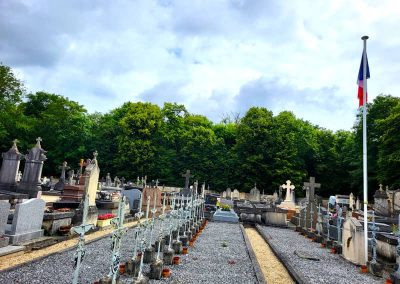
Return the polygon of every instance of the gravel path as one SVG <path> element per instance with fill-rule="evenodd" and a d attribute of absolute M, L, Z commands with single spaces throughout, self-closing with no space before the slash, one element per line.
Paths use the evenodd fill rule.
<path fill-rule="evenodd" d="M 320 247 L 320 244 L 315 243 L 293 231 L 288 229 L 260 226 L 261 230 L 265 235 L 270 243 L 275 247 L 277 251 L 287 259 L 297 273 L 302 275 L 305 280 L 309 283 L 348 283 L 357 284 L 355 283 L 366 284 L 383 283 L 383 279 L 374 276 L 370 274 L 361 274 L 360 268 L 348 262 L 337 254 L 331 254 L 329 250 Z M 321 260 L 319 261 L 314 261 L 301 258 L 294 254 L 294 250 L 303 251 Z"/>
<path fill-rule="evenodd" d="M 150 281 L 155 283 L 256 283 L 256 279 L 240 228 L 238 224 L 218 223 L 209 222 L 204 230 L 195 243 L 194 247 L 189 249 L 189 255 L 181 255 L 181 265 L 171 266 L 171 278 L 160 281 Z M 73 272 L 73 256 L 75 249 L 53 255 L 10 271 L 0 272 L 0 283 L 47 283 L 52 284 L 71 283 Z M 108 274 L 111 257 L 111 238 L 105 238 L 86 245 L 86 253 L 80 273 L 80 283 L 93 283 Z M 123 238 L 121 253 L 121 259 L 126 260 L 131 257 L 133 246 L 134 230 L 130 229 Z M 120 283 L 130 283 L 132 280 L 122 276 Z M 228 247 L 221 247 L 224 240 Z M 147 265 L 145 271 L 150 270 Z"/>

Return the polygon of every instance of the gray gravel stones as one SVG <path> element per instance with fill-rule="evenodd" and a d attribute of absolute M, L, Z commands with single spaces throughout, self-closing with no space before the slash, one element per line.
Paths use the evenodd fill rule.
<path fill-rule="evenodd" d="M 288 229 L 260 226 L 261 230 L 265 235 L 270 243 L 275 247 L 279 254 L 283 255 L 290 263 L 296 272 L 301 275 L 307 283 L 350 283 L 354 284 L 358 283 L 362 284 L 366 283 L 370 284 L 377 283 L 382 283 L 383 280 L 370 274 L 361 274 L 360 268 L 348 262 L 339 255 L 330 253 L 330 250 L 320 247 L 320 244 L 315 243 L 293 231 Z M 320 261 L 314 261 L 301 258 L 294 254 L 295 250 L 305 251 L 309 254 L 320 259 Z"/>
<path fill-rule="evenodd" d="M 210 222 L 195 243 L 194 247 L 189 248 L 189 255 L 181 255 L 181 264 L 171 266 L 171 278 L 158 281 L 150 281 L 153 283 L 256 283 L 255 275 L 240 228 L 238 224 L 218 223 Z M 73 261 L 75 249 L 53 255 L 10 271 L 0 272 L 0 283 L 47 283 L 52 284 L 71 283 L 73 272 Z M 80 273 L 80 283 L 93 283 L 108 274 L 111 260 L 111 237 L 107 237 L 91 243 L 86 246 L 86 253 Z M 130 229 L 122 240 L 121 259 L 125 261 L 131 257 L 134 244 L 134 230 Z M 119 283 L 131 283 L 132 279 L 122 276 Z M 145 265 L 144 273 L 149 272 L 149 265 Z"/>

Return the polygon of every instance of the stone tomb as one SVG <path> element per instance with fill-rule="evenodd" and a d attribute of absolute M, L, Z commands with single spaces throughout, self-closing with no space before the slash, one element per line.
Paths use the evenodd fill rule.
<path fill-rule="evenodd" d="M 61 233 L 59 229 L 65 228 L 63 229 L 70 227 L 71 225 L 72 219 L 75 213 L 73 212 L 59 212 L 55 211 L 51 213 L 44 213 L 42 226 L 45 231 L 47 235 L 56 235 L 57 233 Z"/>
<path fill-rule="evenodd" d="M 162 192 L 160 188 L 156 187 L 152 188 L 147 187 L 143 189 L 143 193 L 142 211 L 145 212 L 146 212 L 147 206 L 147 202 L 144 201 L 146 201 L 148 196 L 150 196 L 150 210 L 154 208 L 154 205 L 159 213 L 162 206 Z M 156 200 L 153 199 L 156 197 Z M 156 202 L 155 204 L 153 203 Z"/>
<path fill-rule="evenodd" d="M 351 217 L 344 222 L 343 229 L 343 244 L 344 244 L 342 249 L 343 257 L 347 260 L 357 265 L 361 265 L 365 263 L 364 242 L 364 233 L 363 226 L 361 222 L 355 218 Z"/>
<path fill-rule="evenodd" d="M 374 197 L 374 210 L 376 215 L 385 216 L 390 216 L 391 212 L 390 211 L 390 206 L 389 197 L 386 191 L 383 190 L 383 188 L 382 184 L 380 184 L 380 188 L 375 192 Z"/>
<path fill-rule="evenodd" d="M 123 189 L 121 192 L 122 196 L 126 196 L 129 202 L 129 206 L 132 214 L 139 212 L 139 207 L 140 199 L 142 192 L 137 188 L 130 188 L 128 189 Z"/>
<path fill-rule="evenodd" d="M 257 188 L 255 184 L 255 187 L 250 190 L 249 199 L 251 201 L 256 202 L 260 202 L 260 192 Z"/>
<path fill-rule="evenodd" d="M 230 211 L 225 211 L 221 209 L 219 209 L 214 213 L 213 218 L 214 221 L 226 222 L 237 223 L 239 222 L 239 218 L 233 209 L 228 210 Z"/>
<path fill-rule="evenodd" d="M 10 244 L 17 244 L 26 241 L 38 238 L 43 236 L 43 230 L 41 229 L 43 220 L 45 205 L 45 201 L 38 199 L 34 198 L 22 203 L 16 204 L 15 212 L 13 217 L 12 224 L 6 226 L 6 236 L 10 238 Z"/>
<path fill-rule="evenodd" d="M 2 153 L 3 162 L 0 171 L 0 190 L 6 190 L 15 191 L 17 184 L 17 178 L 20 162 L 20 160 L 23 155 L 18 151 L 17 144 L 17 140 L 13 140 L 13 146 L 6 153 Z"/>
<path fill-rule="evenodd" d="M 262 216 L 263 222 L 267 225 L 277 226 L 282 227 L 286 227 L 287 225 L 287 210 L 286 210 L 278 208 L 273 209 L 271 208 L 262 214 Z"/>
<path fill-rule="evenodd" d="M 239 200 L 240 198 L 240 192 L 236 189 L 234 189 L 232 193 L 231 198 L 234 200 Z"/>
<path fill-rule="evenodd" d="M 10 209 L 10 204 L 6 201 L 0 201 L 0 248 L 8 245 L 9 241 L 9 238 L 4 236 L 5 230 Z"/>

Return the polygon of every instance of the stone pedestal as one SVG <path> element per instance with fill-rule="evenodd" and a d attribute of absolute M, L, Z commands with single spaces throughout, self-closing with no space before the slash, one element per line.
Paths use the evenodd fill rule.
<path fill-rule="evenodd" d="M 143 261 L 143 262 L 147 264 L 150 263 L 151 263 L 155 261 L 155 251 L 153 247 L 149 247 L 151 248 L 147 248 L 144 250 Z"/>
<path fill-rule="evenodd" d="M 150 264 L 150 271 L 149 278 L 151 279 L 160 280 L 161 278 L 162 271 L 163 267 L 163 261 L 158 259 L 154 262 Z"/>
<path fill-rule="evenodd" d="M 165 235 L 164 237 L 164 241 L 165 245 L 169 245 L 170 237 L 170 235 Z"/>
<path fill-rule="evenodd" d="M 172 233 L 172 238 L 173 240 L 177 240 L 178 236 L 178 231 L 177 230 L 173 230 Z"/>
<path fill-rule="evenodd" d="M 185 246 L 185 248 L 188 244 L 188 236 L 184 235 L 180 237 L 180 240 L 182 244 L 182 246 Z"/>
<path fill-rule="evenodd" d="M 182 242 L 180 241 L 174 240 L 172 244 L 172 247 L 176 255 L 177 254 L 181 254 L 182 252 Z"/>
<path fill-rule="evenodd" d="M 140 268 L 140 258 L 138 258 L 134 260 L 128 260 L 130 261 L 126 262 L 126 273 L 131 276 L 136 277 L 138 276 Z"/>
<path fill-rule="evenodd" d="M 157 253 L 158 251 L 160 241 L 158 240 L 156 240 L 154 244 L 154 248 Z M 165 245 L 165 241 L 163 238 L 161 241 L 160 247 L 160 251 L 162 252 Z"/>
<path fill-rule="evenodd" d="M 172 249 L 168 247 L 163 253 L 163 260 L 165 265 L 172 265 L 172 261 L 174 256 L 174 249 Z"/>

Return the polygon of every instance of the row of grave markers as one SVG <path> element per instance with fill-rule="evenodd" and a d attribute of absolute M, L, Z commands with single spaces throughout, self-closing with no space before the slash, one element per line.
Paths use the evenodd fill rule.
<path fill-rule="evenodd" d="M 204 200 L 195 191 L 190 195 L 172 194 L 172 206 L 170 212 L 165 213 L 165 197 L 163 201 L 162 212 L 157 216 L 157 209 L 155 205 L 156 194 L 154 195 L 152 213 L 150 219 L 150 202 L 151 196 L 147 196 L 147 205 L 145 214 L 139 205 L 139 212 L 135 214 L 138 223 L 134 229 L 133 254 L 131 258 L 126 263 L 121 260 L 121 242 L 128 228 L 123 226 L 124 216 L 125 197 L 121 197 L 118 210 L 118 214 L 112 221 L 114 229 L 112 236 L 112 258 L 108 275 L 101 279 L 101 283 L 117 283 L 120 273 L 120 266 L 125 265 L 127 273 L 134 278 L 134 283 L 148 283 L 148 279 L 143 272 L 144 263 L 150 263 L 149 279 L 161 279 L 161 277 L 164 265 L 169 265 L 173 264 L 174 255 L 187 252 L 189 242 L 193 241 L 194 237 L 203 228 L 205 223 L 204 212 Z M 87 201 L 84 204 L 82 225 L 74 227 L 70 230 L 80 235 L 77 248 L 75 255 L 75 269 L 73 277 L 73 284 L 78 283 L 79 275 L 85 251 L 85 235 L 94 225 L 88 224 L 86 216 L 89 209 L 89 205 Z M 156 237 L 155 222 L 159 223 L 160 229 Z M 140 201 L 140 206 L 143 201 L 141 196 Z M 162 252 L 163 258 L 160 257 Z"/>

